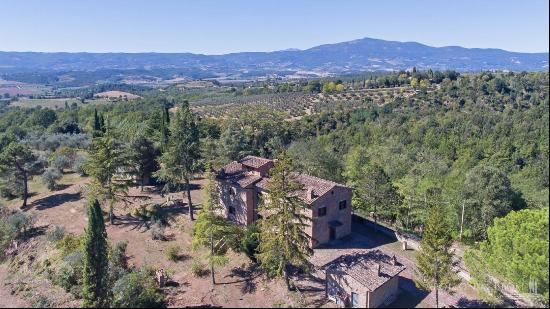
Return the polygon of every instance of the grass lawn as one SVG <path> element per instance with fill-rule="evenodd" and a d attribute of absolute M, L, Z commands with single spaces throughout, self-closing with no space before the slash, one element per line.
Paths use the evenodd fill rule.
<path fill-rule="evenodd" d="M 45 184 L 42 181 L 40 175 L 34 177 L 28 182 L 30 197 L 39 194 L 44 193 L 49 191 Z M 83 179 L 76 173 L 71 172 L 63 175 L 63 176 L 58 183 L 60 187 L 64 187 L 72 184 L 76 182 L 80 179 Z M 0 205 L 16 205 L 20 206 L 22 203 L 22 199 L 18 198 L 13 199 L 9 200 L 2 197 L 0 197 Z"/>

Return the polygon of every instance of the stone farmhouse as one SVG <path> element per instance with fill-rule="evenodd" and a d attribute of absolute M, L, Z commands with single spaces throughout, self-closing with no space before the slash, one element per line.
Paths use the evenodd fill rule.
<path fill-rule="evenodd" d="M 385 307 L 395 301 L 399 293 L 399 274 L 407 268 L 396 260 L 395 256 L 390 256 L 378 250 L 356 252 L 339 256 L 324 266 L 326 277 L 326 296 L 331 300 L 338 304 L 346 307 L 367 308 Z"/>
<path fill-rule="evenodd" d="M 352 189 L 344 185 L 300 173 L 295 173 L 295 180 L 302 185 L 303 189 L 296 193 L 306 206 L 303 211 L 311 220 L 306 232 L 311 237 L 310 244 L 313 248 L 351 234 L 351 207 Z M 267 194 L 267 184 L 269 180 L 269 171 L 274 165 L 274 160 L 253 156 L 247 156 L 239 160 L 231 162 L 220 169 L 217 174 L 218 187 L 220 191 L 220 199 L 225 208 L 225 216 L 237 223 L 243 225 L 249 225 L 262 217 L 258 212 L 258 204 L 263 194 Z"/>

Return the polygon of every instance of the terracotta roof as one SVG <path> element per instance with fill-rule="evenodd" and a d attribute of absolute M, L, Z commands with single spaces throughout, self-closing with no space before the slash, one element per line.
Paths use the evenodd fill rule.
<path fill-rule="evenodd" d="M 308 204 L 312 203 L 322 196 L 334 189 L 336 187 L 343 187 L 348 188 L 347 186 L 323 179 L 316 177 L 304 174 L 299 173 L 295 173 L 295 180 L 303 186 L 303 189 L 295 194 L 303 201 Z M 264 178 L 256 184 L 256 187 L 263 190 L 267 190 L 267 184 L 269 180 L 268 178 Z M 308 194 L 308 189 L 312 189 L 313 196 Z"/>
<path fill-rule="evenodd" d="M 323 267 L 328 271 L 341 271 L 345 273 L 367 288 L 368 290 L 373 291 L 406 269 L 405 266 L 397 261 L 393 264 L 394 257 L 388 255 L 379 250 L 364 250 L 340 256 Z M 378 273 L 378 266 L 380 266 L 380 273 Z"/>
<path fill-rule="evenodd" d="M 259 174 L 253 173 L 245 173 L 247 174 L 242 174 L 242 176 L 237 179 L 234 180 L 237 184 L 243 188 L 245 188 L 253 184 L 262 179 L 262 178 Z"/>
<path fill-rule="evenodd" d="M 224 171 L 225 175 L 232 175 L 247 171 L 246 170 L 242 163 L 235 161 L 232 162 L 226 165 L 222 168 Z"/>
<path fill-rule="evenodd" d="M 274 161 L 272 160 L 255 156 L 251 156 L 249 155 L 238 161 L 240 163 L 246 166 L 257 169 L 261 167 L 266 164 L 271 163 Z"/>
<path fill-rule="evenodd" d="M 274 160 L 253 156 L 247 156 L 238 161 L 234 161 L 224 166 L 217 175 L 219 179 L 229 180 L 244 188 L 254 184 L 259 190 L 267 190 L 268 177 L 261 177 L 252 171 L 272 162 Z M 295 180 L 303 186 L 303 190 L 296 191 L 296 195 L 307 204 L 311 204 L 319 198 L 332 190 L 336 187 L 347 187 L 344 185 L 312 176 L 300 173 L 294 173 Z"/>

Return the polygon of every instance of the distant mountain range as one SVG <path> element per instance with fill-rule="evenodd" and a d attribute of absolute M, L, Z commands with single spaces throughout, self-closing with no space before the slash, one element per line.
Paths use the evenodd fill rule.
<path fill-rule="evenodd" d="M 243 52 L 220 55 L 207 55 L 187 53 L 60 53 L 20 52 L 0 52 L 0 72 L 6 73 L 23 72 L 50 71 L 64 72 L 71 71 L 126 70 L 137 70 L 141 72 L 160 70 L 168 70 L 175 75 L 191 77 L 250 77 L 276 74 L 282 76 L 332 75 L 373 71 L 387 71 L 416 68 L 421 70 L 430 68 L 439 70 L 452 69 L 460 71 L 499 70 L 521 71 L 548 70 L 548 53 L 527 53 L 511 52 L 499 49 L 464 48 L 459 46 L 433 47 L 414 42 L 398 42 L 367 38 L 347 42 L 322 45 L 303 50 L 290 49 L 271 52 Z"/>

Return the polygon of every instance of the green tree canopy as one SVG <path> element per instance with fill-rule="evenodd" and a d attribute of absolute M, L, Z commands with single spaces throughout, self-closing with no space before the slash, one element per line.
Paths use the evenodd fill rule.
<path fill-rule="evenodd" d="M 546 207 L 545 209 L 528 209 L 510 212 L 507 216 L 495 219 L 493 225 L 488 230 L 488 239 L 480 244 L 479 250 L 473 249 L 467 252 L 465 256 L 466 264 L 479 283 L 487 283 L 487 275 L 492 275 L 502 280 L 513 283 L 521 291 L 527 293 L 534 293 L 536 286 L 536 292 L 548 302 L 549 288 L 549 211 Z"/>
<path fill-rule="evenodd" d="M 304 203 L 294 194 L 296 190 L 301 189 L 301 185 L 295 180 L 291 171 L 292 163 L 285 151 L 277 159 L 274 166 L 270 171 L 270 178 L 267 186 L 268 196 L 259 208 L 264 217 L 259 220 L 258 226 L 260 233 L 260 244 L 258 250 L 257 258 L 261 265 L 271 275 L 284 278 L 288 288 L 290 288 L 289 275 L 290 267 L 294 266 L 308 270 L 310 266 L 309 257 L 313 254 L 310 245 L 310 236 L 305 232 L 310 220 L 305 213 L 306 209 Z"/>
<path fill-rule="evenodd" d="M 492 225 L 494 219 L 500 217 L 504 216 L 513 209 L 514 193 L 509 180 L 505 173 L 496 168 L 482 165 L 474 168 L 467 174 L 462 193 L 465 205 L 465 228 L 471 230 L 472 236 L 475 240 L 481 240 L 486 238 L 487 229 Z"/>
<path fill-rule="evenodd" d="M 43 169 L 43 163 L 32 151 L 29 147 L 17 142 L 12 142 L 3 148 L 0 154 L 0 174 L 2 179 L 0 184 L 3 188 L 7 187 L 10 192 L 24 199 L 21 208 L 27 207 L 27 200 L 29 195 L 28 182 L 32 177 L 41 173 Z"/>
<path fill-rule="evenodd" d="M 199 132 L 194 115 L 190 110 L 188 101 L 185 101 L 178 109 L 174 117 L 170 121 L 170 136 L 165 150 L 159 159 L 161 169 L 155 174 L 161 179 L 169 183 L 176 184 L 184 182 L 186 187 L 188 206 L 190 219 L 194 221 L 190 182 L 194 174 L 201 170 L 200 161 L 201 155 L 200 151 Z"/>
<path fill-rule="evenodd" d="M 107 241 L 107 234 L 105 228 L 102 211 L 99 203 L 97 199 L 93 199 L 88 202 L 88 224 L 85 233 L 83 245 L 84 256 L 83 279 L 83 290 L 82 294 L 84 301 L 84 307 L 97 308 L 106 308 L 110 306 L 110 281 L 108 269 L 109 269 L 108 255 L 109 249 Z"/>

